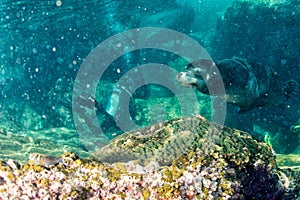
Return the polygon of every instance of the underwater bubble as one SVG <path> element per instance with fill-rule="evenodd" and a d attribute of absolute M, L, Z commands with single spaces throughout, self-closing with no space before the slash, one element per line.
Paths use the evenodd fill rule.
<path fill-rule="evenodd" d="M 37 49 L 35 48 L 34 47 L 32 51 L 35 55 L 37 53 Z"/>
<path fill-rule="evenodd" d="M 56 6 L 60 7 L 62 5 L 62 1 L 61 0 L 57 0 L 56 2 Z"/>
<path fill-rule="evenodd" d="M 116 46 L 119 48 L 122 46 L 121 42 L 120 44 L 119 42 Z"/>
<path fill-rule="evenodd" d="M 18 64 L 21 64 L 21 58 L 18 57 L 16 60 L 17 65 Z"/>
<path fill-rule="evenodd" d="M 22 96 L 25 100 L 29 100 L 30 98 L 29 94 L 25 92 L 25 93 L 22 94 Z"/>

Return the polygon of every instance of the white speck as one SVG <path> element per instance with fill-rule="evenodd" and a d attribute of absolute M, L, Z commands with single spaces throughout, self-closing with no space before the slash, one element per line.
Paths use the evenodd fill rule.
<path fill-rule="evenodd" d="M 39 72 L 39 68 L 35 68 L 35 72 Z"/>
<path fill-rule="evenodd" d="M 61 0 L 57 0 L 56 2 L 56 6 L 58 6 L 58 7 L 62 5 L 62 1 Z"/>
<path fill-rule="evenodd" d="M 118 67 L 117 72 L 119 75 L 121 71 Z"/>
<path fill-rule="evenodd" d="M 32 51 L 35 55 L 37 53 L 37 49 L 35 48 L 34 47 Z"/>
<path fill-rule="evenodd" d="M 53 47 L 52 50 L 54 53 L 56 51 L 56 47 Z"/>
<path fill-rule="evenodd" d="M 119 42 L 116 46 L 119 48 L 122 46 L 121 42 L 120 44 Z"/>

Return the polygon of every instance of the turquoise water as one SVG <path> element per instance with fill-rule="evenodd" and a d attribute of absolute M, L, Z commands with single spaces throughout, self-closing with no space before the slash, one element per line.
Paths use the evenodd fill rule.
<path fill-rule="evenodd" d="M 171 70 L 183 71 L 190 60 L 174 52 L 166 51 L 157 47 L 168 47 L 174 45 L 174 40 L 164 44 L 160 43 L 143 46 L 143 37 L 150 38 L 158 34 L 150 30 L 146 36 L 122 35 L 124 31 L 134 30 L 144 27 L 156 27 L 169 29 L 191 38 L 204 48 L 214 60 L 230 59 L 234 56 L 242 57 L 254 62 L 269 66 L 285 81 L 291 80 L 300 81 L 298 74 L 300 65 L 299 48 L 300 22 L 299 1 L 249 1 L 240 6 L 233 1 L 203 0 L 131 1 L 74 1 L 70 0 L 44 1 L 14 1 L 2 0 L 0 4 L 0 83 L 1 87 L 0 100 L 0 109 L 1 157 L 5 159 L 12 158 L 25 161 L 29 153 L 36 152 L 59 155 L 65 151 L 74 151 L 83 156 L 107 143 L 111 139 L 127 131 L 185 115 L 200 114 L 211 119 L 218 109 L 211 106 L 212 98 L 192 89 L 194 96 L 189 96 L 191 90 L 172 90 L 170 85 L 175 84 L 174 88 L 181 88 Z M 228 105 L 224 124 L 247 131 L 262 140 L 268 135 L 275 151 L 281 153 L 300 153 L 299 134 L 299 104 L 296 93 L 291 98 L 270 107 L 260 107 L 243 114 L 238 114 L 236 106 Z M 107 49 L 121 49 L 121 57 L 114 57 L 114 51 L 96 54 L 94 49 L 106 41 Z M 157 69 L 154 73 L 137 69 L 140 65 L 158 63 L 169 67 Z M 83 80 L 93 79 L 95 73 L 97 81 L 81 87 Z M 129 51 L 135 40 L 141 44 L 137 50 Z M 114 61 L 107 66 L 101 66 L 108 57 Z M 184 99 L 184 103 L 188 108 L 185 113 L 180 104 L 180 99 Z M 128 101 L 120 105 L 121 99 L 129 96 Z M 121 43 L 129 38 L 133 38 L 132 43 Z M 89 74 L 79 71 L 87 66 Z M 125 90 L 120 84 L 120 80 L 125 80 Z M 130 114 L 127 118 L 120 114 L 126 111 Z M 99 77 L 98 70 L 104 69 L 103 75 Z M 157 82 L 153 81 L 153 77 L 162 77 Z M 93 59 L 97 59 L 97 66 L 93 66 Z M 95 87 L 95 91 L 90 92 L 89 88 Z M 126 73 L 133 72 L 132 78 Z M 118 33 L 117 38 L 109 40 Z M 167 37 L 163 32 L 162 37 Z"/>

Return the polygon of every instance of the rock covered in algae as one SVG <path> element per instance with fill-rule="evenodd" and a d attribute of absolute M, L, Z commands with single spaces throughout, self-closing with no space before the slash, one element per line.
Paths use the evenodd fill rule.
<path fill-rule="evenodd" d="M 66 153 L 59 158 L 63 162 L 56 165 L 44 166 L 29 162 L 22 166 L 18 166 L 9 162 L 1 161 L 0 166 L 0 194 L 3 198 L 22 199 L 40 198 L 57 199 L 198 199 L 290 199 L 299 195 L 299 175 L 295 172 L 286 173 L 276 168 L 275 159 L 271 148 L 266 144 L 256 140 L 246 133 L 211 123 L 199 116 L 176 119 L 122 135 L 98 152 L 92 155 L 93 160 L 89 159 L 81 159 L 73 153 Z"/>
<path fill-rule="evenodd" d="M 152 158 L 157 160 L 162 165 L 169 165 L 181 156 L 189 156 L 191 152 L 195 152 L 199 156 L 203 157 L 209 155 L 213 156 L 215 159 L 222 158 L 226 159 L 232 165 L 240 167 L 246 164 L 250 165 L 258 161 L 270 166 L 275 166 L 275 158 L 270 147 L 264 143 L 257 141 L 248 133 L 210 122 L 198 114 L 197 116 L 175 119 L 144 128 L 139 130 L 126 133 L 116 138 L 103 148 L 91 155 L 93 159 L 103 162 L 121 162 L 139 159 L 143 160 Z"/>

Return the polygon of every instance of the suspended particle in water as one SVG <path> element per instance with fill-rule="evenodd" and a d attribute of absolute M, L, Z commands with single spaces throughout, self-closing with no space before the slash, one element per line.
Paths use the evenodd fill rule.
<path fill-rule="evenodd" d="M 62 1 L 61 0 L 57 0 L 56 2 L 56 6 L 60 7 L 62 5 Z"/>
<path fill-rule="evenodd" d="M 281 65 L 284 65 L 288 62 L 287 61 L 286 59 L 283 59 L 279 62 L 281 62 Z"/>
<path fill-rule="evenodd" d="M 119 48 L 122 46 L 121 42 L 120 44 L 119 42 L 116 46 Z"/>

